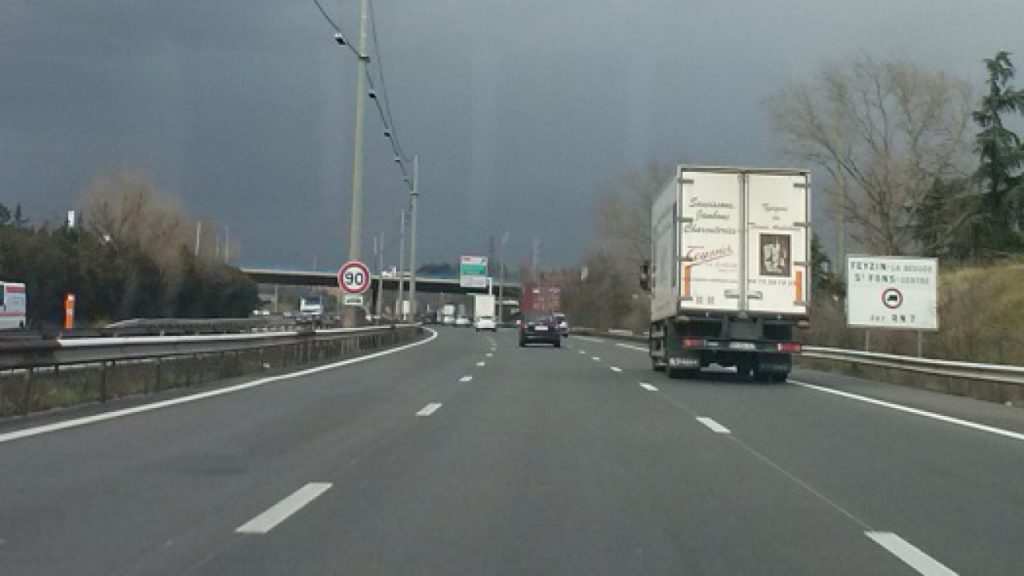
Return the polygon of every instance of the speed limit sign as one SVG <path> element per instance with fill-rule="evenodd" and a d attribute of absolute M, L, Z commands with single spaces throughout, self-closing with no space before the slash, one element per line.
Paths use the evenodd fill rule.
<path fill-rule="evenodd" d="M 352 294 L 360 294 L 364 292 L 368 289 L 370 282 L 370 274 L 366 265 L 359 261 L 354 260 L 345 263 L 339 270 L 337 277 L 338 285 L 345 293 Z"/>

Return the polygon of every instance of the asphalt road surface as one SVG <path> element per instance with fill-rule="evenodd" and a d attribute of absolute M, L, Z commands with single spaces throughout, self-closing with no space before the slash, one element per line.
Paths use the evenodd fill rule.
<path fill-rule="evenodd" d="M 287 575 L 762 574 L 799 575 L 1024 574 L 1024 414 L 1018 409 L 816 373 L 796 373 L 788 384 L 759 384 L 716 373 L 693 381 L 672 381 L 650 370 L 645 352 L 627 343 L 570 337 L 562 348 L 518 348 L 512 330 L 482 335 L 466 329 L 441 329 L 434 340 L 366 360 L 274 380 L 258 380 L 199 398 L 97 420 L 0 431 L 0 575 Z"/>

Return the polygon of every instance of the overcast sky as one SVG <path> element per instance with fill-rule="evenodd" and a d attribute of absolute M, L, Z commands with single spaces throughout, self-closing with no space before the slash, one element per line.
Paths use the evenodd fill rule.
<path fill-rule="evenodd" d="M 454 260 L 462 253 L 486 253 L 489 236 L 509 231 L 508 258 L 515 264 L 527 258 L 534 238 L 540 238 L 542 266 L 570 265 L 581 256 L 590 235 L 591 202 L 617 177 L 652 160 L 772 166 L 780 163 L 762 100 L 787 80 L 808 75 L 821 60 L 866 54 L 881 58 L 898 55 L 969 80 L 980 93 L 984 58 L 1008 48 L 1024 70 L 1024 3 L 1019 0 L 774 0 L 766 3 L 743 0 L 375 0 L 383 62 L 398 132 L 406 151 L 421 157 L 420 261 Z M 145 172 L 163 193 L 179 197 L 189 212 L 227 225 L 242 247 L 241 263 L 297 268 L 341 261 L 347 252 L 356 69 L 352 53 L 340 48 L 311 0 L 1 0 L 0 5 L 0 202 L 22 205 L 33 220 L 58 220 L 97 176 L 123 169 Z M 408 198 L 375 112 L 367 108 L 364 255 L 377 231 L 388 235 L 389 260 L 394 261 L 399 212 Z M 358 0 L 323 0 L 326 7 L 353 39 L 357 28 Z"/>

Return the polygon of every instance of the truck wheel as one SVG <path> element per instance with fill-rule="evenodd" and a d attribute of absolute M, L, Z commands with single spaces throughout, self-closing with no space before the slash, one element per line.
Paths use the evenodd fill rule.
<path fill-rule="evenodd" d="M 519 347 L 524 348 L 525 346 L 526 345 L 524 340 L 522 339 L 520 339 L 519 342 Z"/>
<path fill-rule="evenodd" d="M 666 368 L 664 364 L 659 362 L 658 359 L 651 357 L 652 368 L 654 371 L 659 372 L 665 371 Z"/>
<path fill-rule="evenodd" d="M 561 347 L 561 343 L 560 340 L 553 342 L 554 349 L 555 348 L 559 348 Z"/>

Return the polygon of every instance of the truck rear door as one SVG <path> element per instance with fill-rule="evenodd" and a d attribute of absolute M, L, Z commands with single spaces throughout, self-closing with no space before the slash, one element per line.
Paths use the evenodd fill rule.
<path fill-rule="evenodd" d="M 809 276 L 808 269 L 810 256 L 809 251 L 808 176 L 804 174 L 762 174 L 750 173 L 747 177 L 746 214 L 748 222 L 747 235 L 747 272 L 746 309 L 751 312 L 770 313 L 789 315 L 805 315 L 808 311 Z"/>
<path fill-rule="evenodd" d="M 680 308 L 684 310 L 711 311 L 738 311 L 741 307 L 741 214 L 743 186 L 742 175 L 736 172 L 700 171 L 681 170 L 681 195 L 679 239 L 679 282 Z"/>

